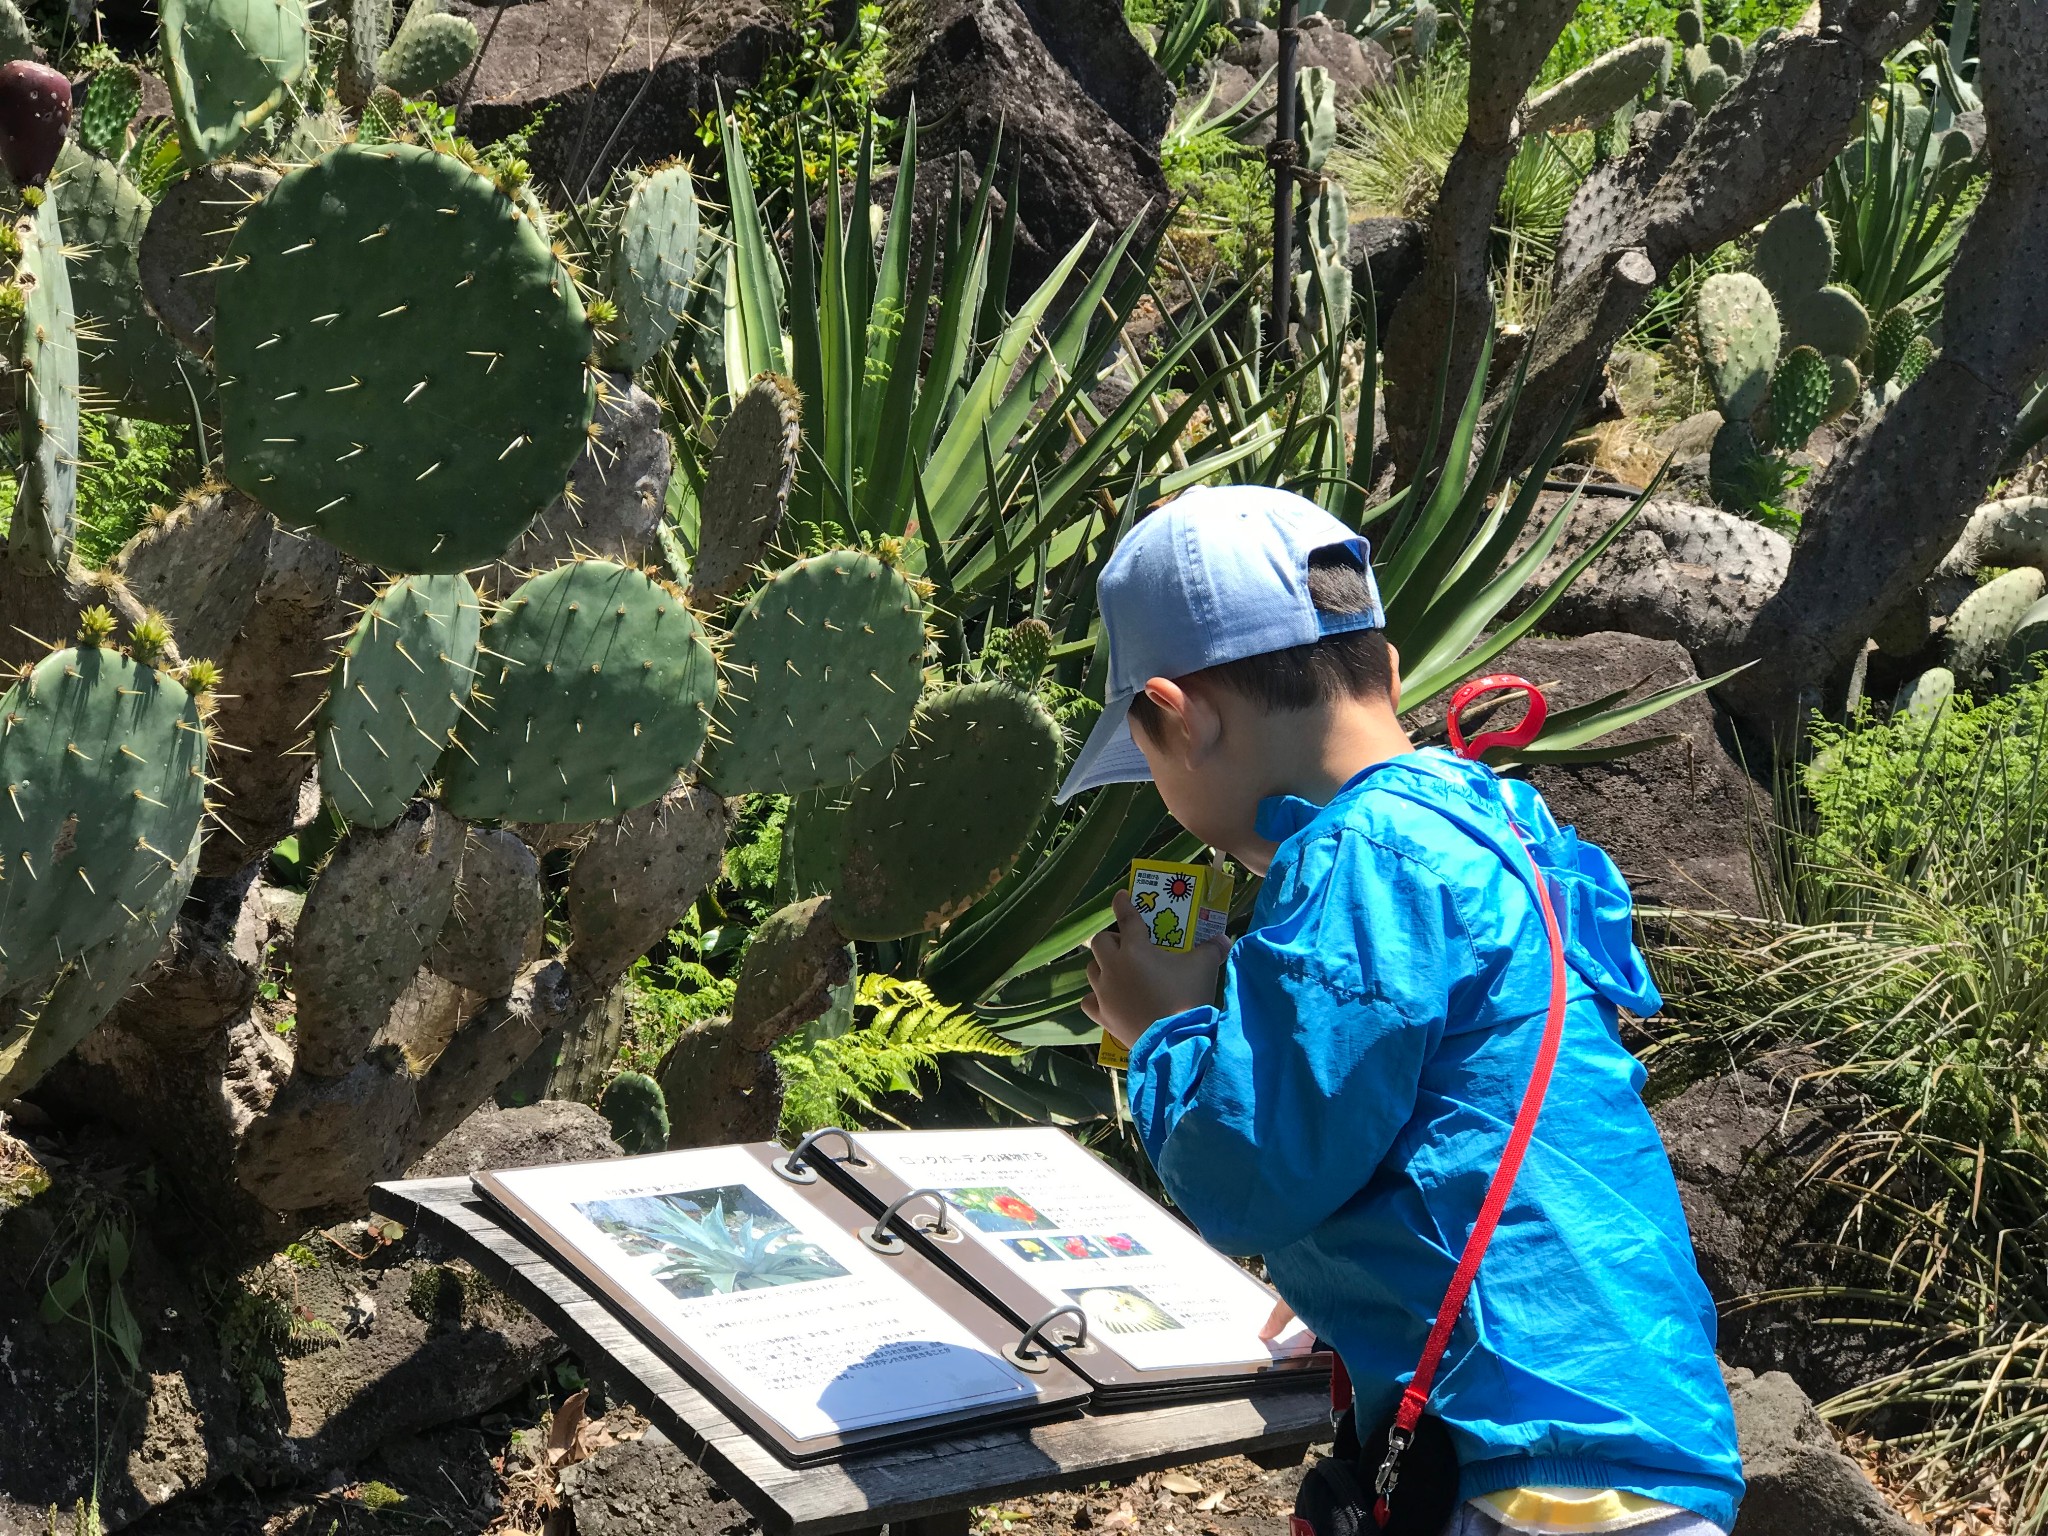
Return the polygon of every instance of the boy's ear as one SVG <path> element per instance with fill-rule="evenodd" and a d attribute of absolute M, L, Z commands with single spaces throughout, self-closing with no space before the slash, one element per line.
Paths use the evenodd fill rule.
<path fill-rule="evenodd" d="M 1389 641 L 1386 646 L 1388 661 L 1389 683 L 1389 696 L 1391 707 L 1397 715 L 1400 711 L 1402 681 L 1399 650 Z"/>
<path fill-rule="evenodd" d="M 1164 676 L 1148 679 L 1143 691 L 1156 708 L 1160 730 L 1149 733 L 1163 749 L 1192 762 L 1213 746 L 1220 733 L 1221 722 L 1213 704 L 1202 692 L 1199 683 L 1192 689 Z"/>

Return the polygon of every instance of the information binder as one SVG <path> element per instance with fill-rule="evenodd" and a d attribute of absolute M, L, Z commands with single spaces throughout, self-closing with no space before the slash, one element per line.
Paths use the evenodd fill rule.
<path fill-rule="evenodd" d="M 479 1174 L 473 1186 L 574 1273 L 622 1319 L 768 1448 L 797 1466 L 891 1443 L 937 1437 L 964 1424 L 1008 1422 L 1273 1379 L 1297 1382 L 1328 1365 L 1298 1324 L 1270 1345 L 1257 1337 L 1277 1298 L 1060 1130 L 1032 1129 L 957 1132 L 815 1133 L 793 1153 L 768 1142 Z"/>

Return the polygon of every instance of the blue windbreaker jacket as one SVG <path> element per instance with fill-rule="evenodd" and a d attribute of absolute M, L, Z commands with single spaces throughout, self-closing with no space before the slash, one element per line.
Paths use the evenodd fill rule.
<path fill-rule="evenodd" d="M 1286 797 L 1261 804 L 1259 832 L 1280 844 L 1245 936 L 1232 947 L 1221 1004 L 1159 1020 L 1136 1044 L 1127 1074 L 1131 1113 L 1163 1182 L 1207 1239 L 1226 1252 L 1263 1255 L 1278 1290 L 1350 1368 L 1364 1425 L 1384 1417 L 1409 1378 L 1507 1138 L 1542 1035 L 1549 988 L 1548 945 L 1515 824 L 1553 880 L 1570 971 L 1562 1050 L 1533 1141 L 1435 1383 L 1431 1408 L 1450 1428 L 1463 1468 L 1463 1498 L 1523 1485 L 1611 1487 L 1666 1501 L 1731 1530 L 1743 1486 L 1732 1409 L 1715 1355 L 1715 1309 L 1698 1275 L 1674 1180 L 1640 1091 L 1645 1073 L 1618 1038 L 1617 1005 L 1647 1016 L 1661 1002 L 1631 935 L 1631 897 L 1610 859 L 1556 823 L 1534 788 L 1433 749 L 1371 766 L 1323 807 Z"/>

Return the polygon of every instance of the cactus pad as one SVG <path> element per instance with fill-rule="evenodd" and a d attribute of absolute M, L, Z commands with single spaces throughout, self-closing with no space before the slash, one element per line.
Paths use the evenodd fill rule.
<path fill-rule="evenodd" d="M 602 995 L 677 923 L 721 869 L 732 813 L 722 797 L 698 786 L 676 786 L 655 803 L 599 825 L 576 856 L 565 897 L 571 936 L 566 963 Z"/>
<path fill-rule="evenodd" d="M 336 75 L 336 92 L 343 105 L 362 111 L 379 85 L 377 63 L 391 36 L 393 19 L 393 0 L 345 0 L 341 6 L 346 22 L 342 51 Z"/>
<path fill-rule="evenodd" d="M 391 824 L 426 783 L 449 744 L 476 675 L 481 615 L 478 598 L 463 575 L 405 577 L 386 588 L 366 609 L 335 663 L 316 726 L 322 788 L 350 824 L 374 828 Z"/>
<path fill-rule="evenodd" d="M 798 463 L 800 399 L 792 382 L 778 375 L 764 374 L 754 380 L 723 425 L 700 499 L 698 548 L 691 583 L 692 599 L 700 604 L 728 595 L 744 583 L 753 567 L 764 557 L 784 515 Z"/>
<path fill-rule="evenodd" d="M 205 367 L 196 359 L 185 359 L 145 304 L 138 266 L 138 249 L 152 211 L 148 201 L 116 164 L 67 146 L 59 158 L 55 186 L 64 210 L 66 234 L 75 251 L 70 263 L 72 298 L 83 337 L 80 349 L 81 382 L 108 399 L 120 414 L 153 421 L 190 424 L 196 399 L 204 402 L 212 393 Z"/>
<path fill-rule="evenodd" d="M 1855 364 L 1844 357 L 1828 357 L 1826 361 L 1830 383 L 1830 392 L 1823 420 L 1833 420 L 1847 412 L 1862 395 L 1863 381 Z"/>
<path fill-rule="evenodd" d="M 700 229 L 699 210 L 689 166 L 678 162 L 638 182 L 627 199 L 612 240 L 610 292 L 619 312 L 615 327 L 617 339 L 606 354 L 608 365 L 632 373 L 645 365 L 674 334 L 684 312 L 696 266 Z"/>
<path fill-rule="evenodd" d="M 699 625 L 678 593 L 633 569 L 594 559 L 564 565 L 522 584 L 492 617 L 481 642 L 487 658 L 471 707 L 481 724 L 466 724 L 443 761 L 444 797 L 451 808 L 472 819 L 591 822 L 656 801 L 693 762 L 705 735 L 716 684 L 716 665 Z"/>
<path fill-rule="evenodd" d="M 1057 780 L 1060 747 L 1058 727 L 1033 698 L 1005 684 L 986 682 L 944 689 L 921 704 L 905 743 L 852 786 L 839 873 L 833 887 L 835 921 L 848 938 L 894 939 L 927 930 L 957 915 L 996 884 L 1011 867 L 1051 799 Z"/>
<path fill-rule="evenodd" d="M 96 1027 L 151 965 L 175 922 L 198 868 L 201 834 L 195 831 L 185 854 L 173 871 L 132 902 L 136 915 L 102 943 L 78 957 L 80 963 L 64 974 L 31 1019 L 19 1019 L 14 1035 L 0 1028 L 0 1093 L 12 1099 L 26 1092 Z"/>
<path fill-rule="evenodd" d="M 504 828 L 470 828 L 466 833 L 454 906 L 425 963 L 435 975 L 485 998 L 509 995 L 522 968 L 538 956 L 543 944 L 544 911 L 538 859 L 522 840 Z"/>
<path fill-rule="evenodd" d="M 826 785 L 850 783 L 894 748 L 908 727 L 917 702 L 925 643 L 923 607 L 907 581 L 878 558 L 858 551 L 838 551 L 796 562 L 760 586 L 738 612 L 723 661 L 726 678 L 717 713 L 719 731 L 726 739 L 712 751 L 703 777 L 727 794 L 746 792 L 798 793 Z"/>
<path fill-rule="evenodd" d="M 230 488 L 196 490 L 176 508 L 138 533 L 116 556 L 113 566 L 140 605 L 168 617 L 182 655 L 222 657 L 242 627 L 267 569 L 274 522 L 261 506 Z"/>
<path fill-rule="evenodd" d="M 110 160 L 117 160 L 125 153 L 127 129 L 141 106 L 141 76 L 133 64 L 119 63 L 98 70 L 91 80 L 75 120 L 78 141 L 87 149 Z"/>
<path fill-rule="evenodd" d="M 1949 619 L 1946 631 L 1949 665 L 1960 687 L 1968 687 L 1990 681 L 2005 657 L 2007 642 L 2031 608 L 2041 601 L 2048 584 L 2040 570 L 2022 566 L 1992 580 L 1972 592 Z"/>
<path fill-rule="evenodd" d="M 1675 28 L 1681 44 L 1689 48 L 1701 45 L 1706 39 L 1703 10 L 1698 0 L 1691 4 L 1678 10 L 1675 17 Z"/>
<path fill-rule="evenodd" d="M 279 183 L 278 171 L 237 162 L 195 168 L 168 187 L 149 216 L 138 250 L 138 275 L 147 301 L 168 330 L 187 345 L 202 350 L 210 348 L 217 279 L 242 216 Z"/>
<path fill-rule="evenodd" d="M 1749 422 L 1742 420 L 1728 420 L 1717 431 L 1709 450 L 1709 486 L 1714 500 L 1725 508 L 1745 509 L 1755 507 L 1761 498 L 1770 494 L 1777 484 L 1769 456 L 1764 453 Z"/>
<path fill-rule="evenodd" d="M 666 1149 L 670 1130 L 666 1100 L 658 1083 L 652 1078 L 637 1072 L 623 1072 L 607 1087 L 600 1102 L 600 1110 L 610 1125 L 613 1138 L 628 1155 L 637 1155 Z"/>
<path fill-rule="evenodd" d="M 1661 37 L 1643 37 L 1608 52 L 1529 100 L 1521 112 L 1522 131 L 1526 134 L 1609 120 L 1618 110 L 1636 100 L 1648 86 L 1669 73 L 1672 55 L 1670 41 Z"/>
<path fill-rule="evenodd" d="M 1935 667 L 1919 675 L 1900 690 L 1893 704 L 1893 714 L 1928 724 L 1932 724 L 1948 706 L 1955 692 L 1956 682 L 1954 674 L 1947 668 Z"/>
<path fill-rule="evenodd" d="M 1794 451 L 1804 446 L 1809 436 L 1825 419 L 1834 388 L 1827 359 L 1810 347 L 1797 347 L 1784 356 L 1773 375 L 1769 394 L 1770 442 L 1779 451 Z"/>
<path fill-rule="evenodd" d="M 494 558 L 559 491 L 585 440 L 594 398 L 586 367 L 591 337 L 574 287 L 536 229 L 488 179 L 456 159 L 417 145 L 343 146 L 286 178 L 243 219 L 219 283 L 214 343 L 221 384 L 223 452 L 230 478 L 290 526 L 310 526 L 351 555 L 394 571 L 450 572 Z"/>
<path fill-rule="evenodd" d="M 403 95 L 418 96 L 454 78 L 476 58 L 480 37 L 473 23 L 464 18 L 436 12 L 431 6 L 416 0 L 391 43 L 377 61 L 382 83 Z"/>
<path fill-rule="evenodd" d="M 1895 374 L 1894 382 L 1901 388 L 1909 386 L 1932 364 L 1936 355 L 1933 345 L 1924 334 L 1913 339 L 1905 349 Z"/>
<path fill-rule="evenodd" d="M 22 248 L 17 279 L 23 294 L 23 312 L 16 331 L 16 360 L 20 373 L 18 406 L 24 463 L 13 513 L 12 539 L 59 568 L 69 559 L 75 538 L 79 411 L 79 353 L 76 326 L 57 197 L 48 196 L 15 227 Z"/>
<path fill-rule="evenodd" d="M 1869 381 L 1874 388 L 1882 389 L 1898 372 L 1907 350 L 1920 333 L 1919 319 L 1905 306 L 1897 306 L 1887 312 L 1874 328 L 1871 340 L 1871 372 Z"/>
<path fill-rule="evenodd" d="M 1730 77 L 1722 66 L 1709 63 L 1694 74 L 1687 94 L 1689 102 L 1701 113 L 1709 111 L 1730 89 Z"/>
<path fill-rule="evenodd" d="M 1748 62 L 1742 42 L 1738 37 L 1727 33 L 1716 33 L 1709 37 L 1705 45 L 1710 60 L 1731 78 L 1742 75 L 1746 70 Z"/>
<path fill-rule="evenodd" d="M 415 802 L 393 825 L 380 829 L 352 828 L 320 871 L 308 894 L 293 939 L 293 976 L 299 1018 L 294 1038 L 297 1071 L 324 1078 L 342 1077 L 356 1066 L 415 977 L 452 909 L 465 830 L 457 819 L 425 800 Z"/>
<path fill-rule="evenodd" d="M 83 644 L 49 655 L 0 696 L 0 994 L 49 983 L 66 963 L 113 937 L 178 865 L 198 830 L 203 809 L 205 748 L 196 702 L 175 679 L 110 647 Z"/>
<path fill-rule="evenodd" d="M 1870 318 L 1859 300 L 1849 290 L 1832 284 L 1779 304 L 1787 344 L 1809 346 L 1829 357 L 1853 358 L 1860 354 L 1870 334 Z"/>
<path fill-rule="evenodd" d="M 178 136 L 187 161 L 198 165 L 231 154 L 251 130 L 279 107 L 291 86 L 305 73 L 308 62 L 308 19 L 304 0 L 160 0 L 160 19 L 163 57 Z"/>
<path fill-rule="evenodd" d="M 1780 322 L 1769 291 L 1758 278 L 1744 273 L 1721 273 L 1707 278 L 1698 298 L 1697 321 L 1703 359 L 1724 418 L 1733 421 L 1749 417 L 1765 401 L 1780 345 Z"/>
<path fill-rule="evenodd" d="M 1755 272 L 1779 303 L 1818 290 L 1830 281 L 1835 255 L 1833 236 L 1824 215 L 1808 204 L 1795 203 L 1779 211 L 1765 226 L 1752 261 Z"/>

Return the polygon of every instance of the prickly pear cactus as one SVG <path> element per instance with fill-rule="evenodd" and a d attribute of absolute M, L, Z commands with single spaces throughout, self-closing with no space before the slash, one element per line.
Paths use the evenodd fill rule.
<path fill-rule="evenodd" d="M 1735 508 L 1753 507 L 1776 487 L 1771 462 L 1760 444 L 1750 423 L 1740 419 L 1729 419 L 1717 431 L 1709 450 L 1709 481 L 1711 494 L 1720 506 Z"/>
<path fill-rule="evenodd" d="M 464 836 L 460 822 L 428 801 L 417 801 L 390 827 L 351 829 L 314 880 L 294 934 L 293 975 L 299 1022 L 294 1032 L 295 1070 L 319 1078 L 340 1078 L 355 1069 L 427 957 L 452 908 Z"/>
<path fill-rule="evenodd" d="M 71 291 L 78 319 L 90 341 L 80 354 L 81 383 L 108 399 L 121 415 L 162 422 L 190 423 L 196 402 L 208 401 L 213 389 L 204 364 L 184 356 L 145 304 L 137 253 L 152 210 L 147 200 L 116 164 L 68 146 L 60 156 L 52 186 L 64 209 L 66 232 L 76 252 L 70 262 Z"/>
<path fill-rule="evenodd" d="M 54 980 L 66 964 L 104 944 L 132 921 L 139 905 L 175 872 L 199 829 L 204 807 L 206 744 L 198 700 L 150 655 L 131 656 L 107 643 L 114 622 L 105 609 L 89 610 L 79 645 L 50 654 L 0 697 L 0 907 L 0 993 L 33 991 Z"/>
<path fill-rule="evenodd" d="M 304 0 L 161 0 L 160 15 L 163 57 L 179 140 L 188 163 L 201 164 L 231 154 L 257 125 L 270 116 L 305 72 L 308 64 L 308 21 Z"/>
<path fill-rule="evenodd" d="M 1921 674 L 1902 688 L 1894 700 L 1893 715 L 1930 725 L 1948 708 L 1956 689 L 1956 677 L 1948 668 L 1936 667 Z"/>
<path fill-rule="evenodd" d="M 1844 414 L 1860 399 L 1863 392 L 1863 380 L 1855 364 L 1844 357 L 1832 356 L 1825 358 L 1831 387 L 1823 420 L 1833 420 Z"/>
<path fill-rule="evenodd" d="M 166 188 L 148 218 L 137 253 L 139 279 L 150 307 L 174 336 L 196 350 L 210 350 L 217 280 L 241 218 L 279 183 L 277 170 L 234 162 L 195 168 Z"/>
<path fill-rule="evenodd" d="M 702 777 L 728 795 L 744 792 L 798 793 L 826 785 L 850 783 L 897 745 L 917 705 L 926 637 L 924 607 L 907 581 L 878 557 L 855 551 L 838 551 L 796 562 L 775 575 L 748 598 L 733 623 L 723 662 L 725 680 L 717 712 L 717 729 L 724 739 L 710 754 Z"/>
<path fill-rule="evenodd" d="M 365 108 L 379 85 L 378 61 L 391 36 L 393 17 L 393 0 L 346 0 L 342 7 L 346 23 L 341 56 L 336 75 L 336 93 L 343 104 L 360 112 Z"/>
<path fill-rule="evenodd" d="M 1759 238 L 1751 265 L 1779 305 L 1818 290 L 1829 282 L 1835 258 L 1834 236 L 1823 214 L 1808 204 L 1794 203 L 1774 214 Z"/>
<path fill-rule="evenodd" d="M 20 371 L 18 405 L 24 462 L 13 512 L 12 542 L 61 569 L 69 561 L 74 541 L 79 418 L 79 347 L 57 198 L 42 193 L 40 202 L 16 227 L 21 249 L 17 278 L 24 308 L 16 333 L 16 363 Z"/>
<path fill-rule="evenodd" d="M 691 580 L 692 599 L 701 605 L 737 591 L 765 555 L 782 520 L 798 464 L 800 399 L 792 382 L 778 375 L 764 374 L 754 379 L 722 427 L 700 500 L 698 549 Z"/>
<path fill-rule="evenodd" d="M 1745 73 L 1748 61 L 1741 40 L 1732 34 L 1716 33 L 1707 40 L 1706 46 L 1710 60 L 1732 79 Z"/>
<path fill-rule="evenodd" d="M 2023 566 L 1998 577 L 1978 588 L 1957 609 L 1947 624 L 1948 665 L 1960 687 L 1978 686 L 1992 682 L 2005 653 L 2008 640 L 2030 609 L 2042 599 L 2048 583 L 2040 570 Z"/>
<path fill-rule="evenodd" d="M 96 155 L 117 161 L 127 149 L 127 128 L 141 107 L 141 76 L 133 64 L 119 63 L 104 67 L 94 74 L 75 120 L 78 142 Z"/>
<path fill-rule="evenodd" d="M 1661 37 L 1643 37 L 1608 52 L 1525 103 L 1520 115 L 1523 133 L 1549 132 L 1607 120 L 1670 71 L 1672 56 L 1670 41 Z"/>
<path fill-rule="evenodd" d="M 1795 346 L 1809 346 L 1829 357 L 1851 359 L 1861 352 L 1869 336 L 1870 320 L 1862 304 L 1849 290 L 1835 285 L 1828 285 L 1779 305 L 1786 343 Z"/>
<path fill-rule="evenodd" d="M 536 229 L 488 178 L 452 157 L 415 145 L 347 146 L 288 176 L 243 219 L 218 284 L 214 344 L 221 385 L 223 455 L 230 478 L 290 526 L 309 526 L 358 559 L 396 571 L 449 573 L 496 557 L 561 489 L 590 427 L 594 391 L 586 366 L 592 342 L 576 289 Z"/>
<path fill-rule="evenodd" d="M 605 356 L 608 366 L 630 373 L 644 366 L 674 334 L 687 306 L 700 238 L 700 212 L 688 164 L 677 163 L 658 170 L 636 184 L 626 200 L 612 241 L 610 293 L 619 313 L 614 324 L 616 338 Z"/>
<path fill-rule="evenodd" d="M 690 767 L 704 738 L 716 687 L 716 662 L 696 620 L 677 591 L 631 568 L 592 559 L 573 562 L 540 575 L 515 590 L 491 619 L 481 641 L 489 660 L 471 707 L 478 719 L 462 727 L 442 761 L 443 795 L 450 808 L 467 818 L 543 822 L 596 821 L 654 802 Z"/>
<path fill-rule="evenodd" d="M 655 803 L 598 825 L 575 858 L 565 896 L 570 932 L 567 965 L 602 996 L 657 942 L 720 872 L 733 811 L 720 796 L 698 785 L 679 785 Z"/>
<path fill-rule="evenodd" d="M 151 514 L 149 522 L 117 555 L 112 565 L 135 599 L 147 609 L 164 613 L 184 653 L 208 657 L 224 656 L 242 628 L 267 569 L 274 522 L 263 508 L 231 488 L 207 486 L 194 491 L 169 512 Z"/>
<path fill-rule="evenodd" d="M 27 1091 L 96 1027 L 151 965 L 170 931 L 197 872 L 202 834 L 195 831 L 183 857 L 166 877 L 131 898 L 134 915 L 103 942 L 75 956 L 78 963 L 66 971 L 32 1013 L 20 1013 L 11 1027 L 0 1027 L 0 1093 L 11 1099 Z"/>
<path fill-rule="evenodd" d="M 426 783 L 452 740 L 479 665 L 480 602 L 469 582 L 460 573 L 401 578 L 377 596 L 341 648 L 316 725 L 321 787 L 350 824 L 377 829 L 395 821 Z"/>
<path fill-rule="evenodd" d="M 1871 339 L 1871 369 L 1869 382 L 1874 389 L 1880 390 L 1895 377 L 1911 344 L 1921 334 L 1918 317 L 1902 305 L 1887 312 L 1874 328 Z"/>
<path fill-rule="evenodd" d="M 1011 867 L 1050 800 L 1058 778 L 1059 734 L 1055 723 L 1031 697 L 1003 683 L 986 682 L 944 689 L 921 704 L 904 744 L 855 783 L 850 794 L 838 875 L 832 886 L 835 921 L 848 938 L 896 939 L 938 926 L 987 892 Z"/>
<path fill-rule="evenodd" d="M 1702 45 L 1706 37 L 1703 10 L 1698 0 L 1692 0 L 1691 4 L 1678 10 L 1675 17 L 1675 28 L 1680 42 L 1684 47 L 1689 48 Z"/>
<path fill-rule="evenodd" d="M 1803 447 L 1809 435 L 1825 420 L 1835 387 L 1826 358 L 1810 347 L 1796 347 L 1781 360 L 1772 377 L 1769 394 L 1770 444 L 1783 452 Z"/>
<path fill-rule="evenodd" d="M 610 1126 L 613 1138 L 627 1154 L 634 1156 L 666 1149 L 670 1128 L 666 1100 L 659 1085 L 652 1078 L 637 1072 L 625 1072 L 616 1077 L 604 1092 L 599 1107 Z"/>
<path fill-rule="evenodd" d="M 1701 287 L 1697 308 L 1697 322 L 1703 359 L 1723 416 L 1730 421 L 1748 418 L 1762 405 L 1769 392 L 1771 375 L 1779 353 L 1781 325 L 1769 291 L 1757 277 L 1744 273 L 1722 273 L 1709 277 Z"/>
<path fill-rule="evenodd" d="M 479 46 L 479 35 L 473 23 L 464 18 L 436 12 L 431 5 L 416 0 L 389 46 L 377 60 L 381 82 L 402 95 L 421 95 L 454 78 L 474 60 Z"/>

